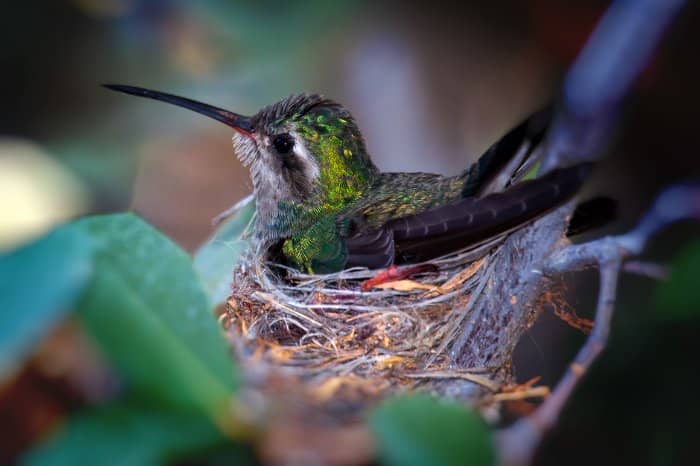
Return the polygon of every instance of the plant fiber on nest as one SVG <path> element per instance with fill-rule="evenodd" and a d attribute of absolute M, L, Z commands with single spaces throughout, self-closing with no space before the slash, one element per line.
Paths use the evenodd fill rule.
<path fill-rule="evenodd" d="M 307 275 L 278 264 L 263 263 L 254 258 L 262 256 L 251 252 L 244 254 L 235 270 L 231 296 L 220 318 L 228 330 L 231 342 L 245 372 L 273 372 L 300 383 L 315 402 L 322 403 L 340 398 L 362 402 L 382 397 L 398 391 L 415 390 L 431 391 L 434 382 L 449 380 L 469 381 L 478 387 L 469 403 L 475 403 L 504 389 L 489 376 L 502 368 L 476 367 L 456 368 L 449 358 L 451 344 L 461 334 L 463 322 L 471 309 L 470 304 L 478 294 L 488 292 L 488 284 L 494 272 L 493 263 L 506 234 L 484 244 L 450 254 L 426 263 L 402 267 L 397 270 L 412 268 L 419 270 L 415 275 L 367 289 L 367 280 L 377 275 L 377 270 L 351 269 L 329 275 Z"/>

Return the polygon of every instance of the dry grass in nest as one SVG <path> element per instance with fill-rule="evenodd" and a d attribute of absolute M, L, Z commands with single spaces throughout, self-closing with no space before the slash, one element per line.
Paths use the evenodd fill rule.
<path fill-rule="evenodd" d="M 418 266 L 418 274 L 366 290 L 368 282 L 378 272 L 364 269 L 352 269 L 328 275 L 307 275 L 279 265 L 257 263 L 251 254 L 244 256 L 235 271 L 232 291 L 223 320 L 245 372 L 281 376 L 298 383 L 315 402 L 321 404 L 340 400 L 362 404 L 403 390 L 430 390 L 432 381 L 450 379 L 467 380 L 483 387 L 489 395 L 501 390 L 484 368 L 452 369 L 446 356 L 449 346 L 459 334 L 460 324 L 470 309 L 470 299 L 482 291 L 494 272 L 492 264 L 503 238 L 498 238 L 477 248 L 461 251 Z"/>

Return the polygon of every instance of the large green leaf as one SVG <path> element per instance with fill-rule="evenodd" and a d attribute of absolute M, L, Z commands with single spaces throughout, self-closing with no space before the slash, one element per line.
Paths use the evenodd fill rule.
<path fill-rule="evenodd" d="M 79 311 L 87 328 L 107 356 L 126 377 L 132 388 L 156 402 L 177 408 L 204 411 L 215 418 L 226 412 L 225 405 L 235 388 L 236 383 L 233 362 L 219 326 L 188 255 L 171 241 L 131 213 L 86 218 L 76 223 L 76 228 L 90 235 L 96 245 L 94 279 L 79 305 Z"/>
<path fill-rule="evenodd" d="M 248 241 L 243 237 L 249 226 L 255 211 L 255 205 L 252 196 L 244 199 L 236 206 L 230 216 L 223 222 L 212 236 L 199 248 L 194 257 L 194 266 L 201 277 L 206 291 L 212 301 L 216 304 L 224 302 L 231 292 L 232 272 L 241 254 L 248 246 Z"/>
<path fill-rule="evenodd" d="M 92 270 L 91 254 L 92 250 L 90 237 L 68 226 L 64 226 L 32 244 L 0 258 L 0 380 L 10 374 L 21 362 L 23 358 L 48 330 L 58 322 L 65 311 L 70 310 L 74 300 L 88 281 Z"/>
<path fill-rule="evenodd" d="M 394 398 L 385 403 L 371 414 L 370 425 L 376 436 L 380 458 L 383 464 L 393 466 L 447 466 L 456 465 L 484 466 L 493 464 L 494 460 L 490 435 L 488 429 L 476 414 L 457 404 L 440 401 L 424 395 Z"/>
<path fill-rule="evenodd" d="M 222 445 L 226 441 L 213 425 L 200 417 L 193 417 L 180 413 L 153 411 L 143 406 L 126 403 L 122 403 L 86 411 L 74 416 L 49 440 L 33 449 L 20 460 L 21 466 L 71 466 L 78 465 L 127 466 L 158 465 L 180 461 L 196 452 Z"/>
<path fill-rule="evenodd" d="M 669 279 L 658 286 L 656 296 L 657 305 L 663 313 L 659 316 L 665 320 L 699 319 L 700 315 L 700 242 L 696 241 L 685 247 L 673 260 Z"/>

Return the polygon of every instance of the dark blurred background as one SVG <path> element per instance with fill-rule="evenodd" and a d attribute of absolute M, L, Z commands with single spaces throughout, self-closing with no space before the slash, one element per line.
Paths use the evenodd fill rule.
<path fill-rule="evenodd" d="M 191 252 L 212 230 L 212 218 L 252 190 L 247 174 L 231 151 L 231 130 L 185 110 L 105 91 L 98 84 L 112 82 L 137 85 L 182 95 L 243 113 L 253 113 L 260 107 L 296 91 L 317 91 L 345 104 L 356 117 L 380 169 L 455 174 L 475 160 L 487 146 L 528 113 L 556 98 L 564 73 L 609 2 L 600 0 L 492 0 L 488 2 L 349 1 L 250 2 L 153 0 L 56 0 L 40 2 L 9 2 L 1 8 L 0 135 L 0 251 L 13 249 L 63 220 L 83 214 L 133 209 Z M 688 464 L 700 414 L 694 390 L 698 387 L 696 321 L 668 322 L 653 301 L 655 283 L 645 278 L 623 277 L 612 345 L 570 405 L 562 424 L 539 453 L 539 464 Z M 586 191 L 586 196 L 606 194 L 619 200 L 620 219 L 596 234 L 628 230 L 663 185 L 700 176 L 698 147 L 700 95 L 699 29 L 700 7 L 690 1 L 637 85 L 606 157 Z M 100 396 L 102 374 L 76 341 L 74 326 L 69 323 L 44 342 L 36 357 L 12 380 L 0 381 L 1 463 L 49 431 L 70 410 Z M 520 381 L 540 374 L 544 384 L 554 384 L 584 337 L 545 310 L 515 356 Z M 680 225 L 662 234 L 651 245 L 647 257 L 665 262 L 700 232 L 696 225 Z M 569 279 L 566 290 L 578 314 L 590 317 L 595 298 L 596 276 Z"/>

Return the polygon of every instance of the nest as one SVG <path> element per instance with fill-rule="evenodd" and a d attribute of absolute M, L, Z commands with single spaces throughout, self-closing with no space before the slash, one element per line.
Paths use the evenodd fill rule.
<path fill-rule="evenodd" d="M 491 378 L 491 369 L 480 367 L 456 368 L 450 351 L 454 342 L 463 332 L 462 326 L 471 309 L 470 304 L 485 288 L 494 271 L 493 263 L 504 238 L 500 237 L 478 247 L 460 251 L 429 262 L 381 271 L 350 269 L 329 275 L 308 275 L 281 265 L 256 261 L 255 254 L 245 253 L 235 271 L 231 297 L 221 318 L 229 333 L 238 358 L 248 374 L 282 376 L 299 383 L 317 403 L 342 400 L 357 404 L 405 390 L 432 390 L 437 381 L 469 381 L 477 394 L 494 394 L 503 388 Z"/>

